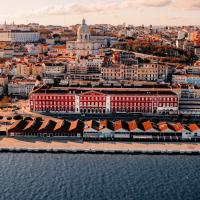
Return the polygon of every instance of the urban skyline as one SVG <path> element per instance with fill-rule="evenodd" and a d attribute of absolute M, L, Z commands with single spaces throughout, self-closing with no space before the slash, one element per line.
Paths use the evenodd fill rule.
<path fill-rule="evenodd" d="M 34 22 L 46 25 L 49 24 L 70 25 L 79 23 L 81 17 L 87 18 L 90 24 L 103 24 L 107 23 L 116 25 L 124 22 L 133 25 L 139 25 L 143 24 L 148 25 L 150 24 L 155 25 L 198 25 L 198 19 L 200 15 L 199 11 L 200 7 L 200 1 L 194 0 L 186 2 L 182 0 L 121 0 L 112 0 L 102 1 L 96 0 L 92 2 L 87 0 L 52 0 L 46 1 L 48 0 L 38 1 L 40 0 L 31 1 L 19 0 L 17 3 L 13 0 L 9 0 L 5 3 L 1 3 L 0 13 L 0 20 L 3 24 L 5 20 L 9 23 L 15 22 L 18 23 L 29 23 Z"/>
<path fill-rule="evenodd" d="M 34 200 L 70 199 L 77 200 L 98 200 L 105 199 L 109 200 L 156 199 L 168 200 L 179 199 L 200 199 L 199 186 L 200 122 L 200 0 L 42 0 L 9 0 L 1 2 L 0 11 L 0 125 L 1 181 L 2 179 L 0 200 Z"/>

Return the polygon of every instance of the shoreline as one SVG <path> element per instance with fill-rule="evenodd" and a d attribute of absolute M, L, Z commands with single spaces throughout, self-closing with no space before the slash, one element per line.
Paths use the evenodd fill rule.
<path fill-rule="evenodd" d="M 58 140 L 41 139 L 23 138 L 0 138 L 0 152 L 26 153 L 60 153 L 83 154 L 141 154 L 148 154 L 155 155 L 163 154 L 178 155 L 200 155 L 200 143 L 150 143 L 128 142 L 84 142 L 77 140 L 78 141 Z"/>

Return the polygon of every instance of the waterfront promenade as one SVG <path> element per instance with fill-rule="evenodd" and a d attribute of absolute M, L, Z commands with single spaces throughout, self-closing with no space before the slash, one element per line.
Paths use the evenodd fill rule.
<path fill-rule="evenodd" d="M 2 151 L 6 150 L 15 151 L 40 151 L 55 152 L 60 151 L 73 152 L 104 153 L 102 152 L 109 153 L 116 153 L 114 152 L 123 153 L 162 153 L 200 153 L 200 143 L 147 143 L 125 142 L 92 142 L 72 141 L 60 140 L 40 139 L 20 138 L 22 139 L 10 138 L 0 138 L 0 150 Z"/>

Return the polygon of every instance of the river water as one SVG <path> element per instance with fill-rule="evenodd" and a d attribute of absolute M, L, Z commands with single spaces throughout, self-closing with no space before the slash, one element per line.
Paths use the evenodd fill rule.
<path fill-rule="evenodd" d="M 177 155 L 173 156 L 169 155 L 118 155 L 74 154 L 48 154 L 14 153 L 0 153 L 0 199 L 3 200 L 90 200 L 152 200 L 200 200 L 200 156 L 189 156 Z"/>

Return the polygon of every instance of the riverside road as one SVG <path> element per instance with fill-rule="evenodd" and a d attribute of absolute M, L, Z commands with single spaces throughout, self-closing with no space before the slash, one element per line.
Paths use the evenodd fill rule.
<path fill-rule="evenodd" d="M 164 120 L 173 121 L 177 120 L 182 121 L 187 121 L 199 122 L 200 118 L 200 116 L 182 115 L 165 115 L 151 114 L 133 113 L 122 113 L 104 114 L 77 114 L 67 113 L 63 114 L 59 113 L 60 114 L 50 113 L 43 113 L 44 115 L 53 117 L 65 119 L 70 120 L 78 120 L 76 119 L 85 120 L 92 120 L 90 119 L 97 120 L 101 119 L 108 120 L 126 120 L 143 119 L 160 120 Z"/>

